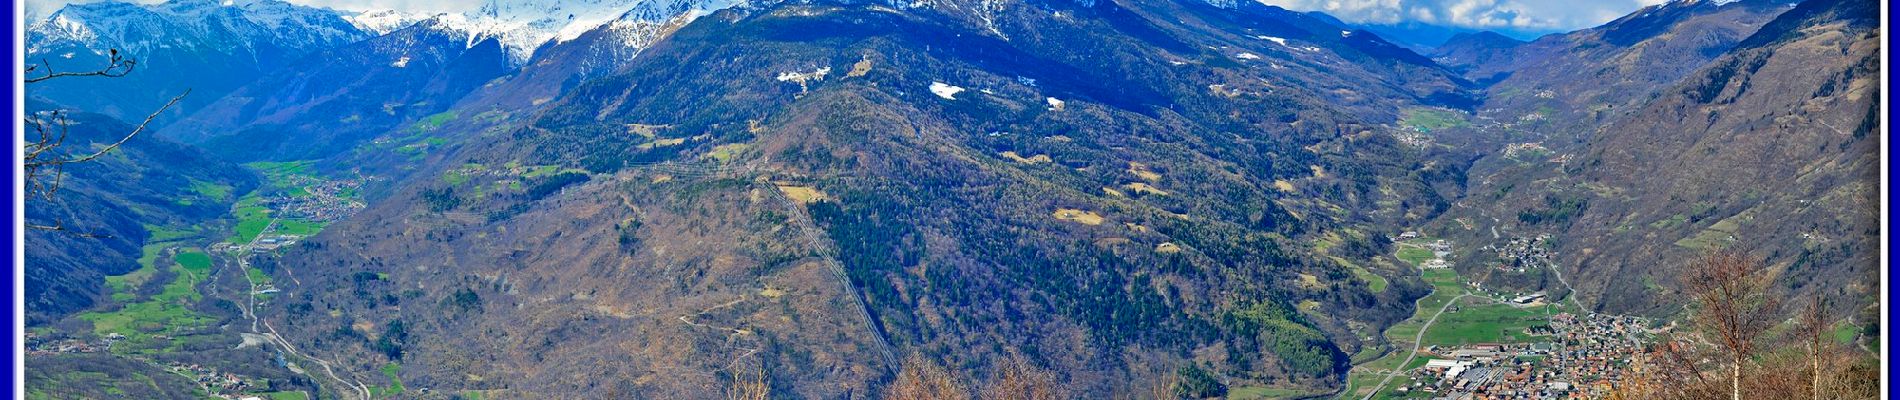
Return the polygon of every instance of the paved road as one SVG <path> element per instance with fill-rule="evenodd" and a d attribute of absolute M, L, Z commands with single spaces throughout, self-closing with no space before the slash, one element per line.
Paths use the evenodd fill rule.
<path fill-rule="evenodd" d="M 1387 372 L 1385 378 L 1368 393 L 1362 400 L 1369 400 L 1403 370 L 1405 365 L 1409 365 L 1416 357 L 1422 345 L 1423 336 L 1441 315 L 1451 306 L 1466 297 L 1472 297 L 1470 293 L 1466 293 L 1453 298 L 1444 305 L 1423 324 L 1414 339 L 1414 346 L 1405 361 L 1398 365 L 1399 371 Z"/>
<path fill-rule="evenodd" d="M 249 284 L 249 288 L 247 292 L 248 304 L 244 311 L 245 316 L 251 320 L 251 333 L 258 333 L 258 319 L 255 312 L 257 304 L 257 295 L 258 285 L 248 272 L 249 268 L 248 260 L 245 254 L 261 240 L 263 236 L 279 224 L 280 220 L 274 217 L 260 233 L 233 254 L 239 266 L 239 274 L 245 278 Z"/>
<path fill-rule="evenodd" d="M 1562 274 L 1559 267 L 1553 264 L 1548 266 L 1557 279 L 1566 289 L 1568 293 L 1566 295 L 1567 299 L 1579 310 L 1587 310 L 1577 301 L 1578 293 L 1567 281 Z"/>
<path fill-rule="evenodd" d="M 290 345 L 288 341 L 282 338 L 268 322 L 264 322 L 264 326 L 270 332 L 266 335 L 274 341 L 288 353 L 294 356 L 310 360 L 319 364 L 331 378 L 343 384 L 350 389 L 358 392 L 360 400 L 371 400 L 371 392 L 367 386 L 358 381 L 344 379 L 336 373 L 329 362 L 312 356 L 299 353 Z"/>
<path fill-rule="evenodd" d="M 330 363 L 312 356 L 300 353 L 267 322 L 262 322 L 263 326 L 268 332 L 259 332 L 260 319 L 256 313 L 258 284 L 248 272 L 250 268 L 246 254 L 254 246 L 279 223 L 280 219 L 272 219 L 270 223 L 249 243 L 232 254 L 239 267 L 239 274 L 245 277 L 250 286 L 247 291 L 248 305 L 244 310 L 245 316 L 251 320 L 251 332 L 262 334 L 290 355 L 310 360 L 319 364 L 330 378 L 342 384 L 357 394 L 360 399 L 367 400 L 371 399 L 371 393 L 368 387 L 359 381 L 345 379 L 336 373 Z"/>

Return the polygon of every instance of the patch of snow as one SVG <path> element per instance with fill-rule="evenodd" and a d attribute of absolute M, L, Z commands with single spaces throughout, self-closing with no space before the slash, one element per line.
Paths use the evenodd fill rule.
<path fill-rule="evenodd" d="M 1066 102 L 1062 100 L 1052 97 L 1047 97 L 1046 100 L 1047 104 L 1054 110 L 1059 111 L 1064 110 Z"/>
<path fill-rule="evenodd" d="M 934 94 L 944 99 L 951 100 L 956 100 L 954 96 L 958 93 L 964 91 L 965 89 L 961 87 L 946 84 L 942 82 L 934 82 L 929 86 L 929 90 Z"/>
<path fill-rule="evenodd" d="M 425 18 L 420 15 L 405 13 L 393 10 L 370 10 L 342 17 L 359 29 L 379 35 L 385 34 L 414 24 Z"/>
<path fill-rule="evenodd" d="M 396 68 L 405 68 L 411 58 L 407 56 L 404 56 L 399 58 L 389 65 Z"/>
<path fill-rule="evenodd" d="M 604 27 L 626 47 L 643 48 L 674 28 L 717 10 L 747 4 L 747 0 L 573 0 L 554 2 L 531 0 L 497 0 L 486 4 L 477 10 L 463 13 L 438 15 L 439 25 L 468 33 L 470 46 L 492 39 L 499 41 L 516 63 L 524 63 L 544 44 L 569 42 Z"/>
<path fill-rule="evenodd" d="M 811 72 L 782 72 L 775 78 L 779 81 L 784 82 L 794 82 L 800 85 L 802 93 L 808 90 L 808 82 L 816 80 L 821 81 L 832 69 L 828 66 L 819 68 Z"/>
<path fill-rule="evenodd" d="M 1272 41 L 1282 46 L 1288 46 L 1287 40 L 1283 38 L 1261 35 L 1255 37 L 1262 40 Z"/>
<path fill-rule="evenodd" d="M 783 82 L 796 82 L 803 83 L 812 80 L 821 80 L 830 72 L 831 68 L 827 66 L 819 68 L 811 72 L 783 72 L 776 77 L 777 80 Z"/>
<path fill-rule="evenodd" d="M 1235 57 L 1239 59 L 1248 60 L 1257 60 L 1261 58 L 1261 57 L 1255 54 L 1247 52 L 1243 52 L 1236 55 Z"/>

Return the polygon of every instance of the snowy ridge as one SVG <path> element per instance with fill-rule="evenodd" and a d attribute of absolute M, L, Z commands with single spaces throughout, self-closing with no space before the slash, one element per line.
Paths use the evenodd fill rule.
<path fill-rule="evenodd" d="M 91 48 L 99 52 L 106 48 L 118 48 L 140 53 L 156 49 L 252 50 L 259 47 L 298 48 L 345 43 L 366 38 L 370 35 L 344 20 L 341 13 L 327 9 L 307 7 L 276 0 L 241 0 L 218 2 L 211 0 L 173 0 L 165 3 L 146 5 L 116 1 L 69 5 L 28 27 L 28 52 L 33 53 L 63 47 Z"/>
<path fill-rule="evenodd" d="M 320 49 L 382 35 L 419 24 L 463 38 L 469 48 L 492 39 L 503 45 L 514 65 L 524 65 L 543 46 L 573 41 L 597 29 L 624 49 L 610 49 L 613 56 L 631 56 L 678 27 L 718 10 L 747 4 L 747 0 L 494 0 L 469 11 L 428 15 L 389 10 L 343 11 L 297 5 L 280 0 L 173 0 L 156 4 L 142 4 L 118 0 L 100 2 L 68 5 L 29 27 L 29 53 L 68 52 L 78 48 L 103 52 L 105 48 L 118 48 L 145 55 L 158 50 L 254 51 L 259 48 L 299 48 Z"/>
<path fill-rule="evenodd" d="M 668 31 L 717 10 L 745 4 L 743 0 L 589 0 L 554 2 L 531 0 L 497 0 L 470 12 L 442 14 L 429 18 L 437 28 L 455 30 L 466 34 L 469 46 L 491 39 L 497 40 L 509 53 L 512 61 L 519 65 L 532 58 L 536 50 L 545 45 L 568 42 L 603 27 L 622 44 L 631 49 L 644 48 Z"/>
<path fill-rule="evenodd" d="M 647 0 L 622 14 L 607 25 L 607 31 L 623 45 L 632 48 L 644 48 L 672 29 L 685 25 L 700 17 L 722 9 L 750 5 L 746 0 Z M 577 37 L 556 38 L 561 41 L 572 40 Z"/>
<path fill-rule="evenodd" d="M 361 30 L 378 35 L 383 35 L 396 30 L 410 26 L 426 18 L 428 16 L 401 12 L 393 10 L 370 10 L 342 17 Z"/>

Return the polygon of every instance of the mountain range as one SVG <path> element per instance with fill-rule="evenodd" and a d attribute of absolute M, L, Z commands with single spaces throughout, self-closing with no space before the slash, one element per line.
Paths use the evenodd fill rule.
<path fill-rule="evenodd" d="M 1550 292 L 1598 311 L 1674 317 L 1682 306 L 1670 267 L 1717 248 L 1740 248 L 1770 263 L 1785 295 L 1831 294 L 1848 313 L 1877 305 L 1877 280 L 1878 6 L 1866 0 L 1683 0 L 1647 7 L 1599 27 L 1532 37 L 1409 26 L 1351 26 L 1325 15 L 1244 2 L 1145 0 L 698 1 L 694 0 L 492 1 L 466 12 L 430 15 L 314 8 L 276 1 L 173 0 L 151 5 L 111 2 L 70 5 L 28 28 L 28 60 L 77 71 L 113 48 L 139 61 L 125 78 L 65 78 L 29 86 L 35 109 L 75 108 L 87 143 L 108 139 L 186 88 L 192 95 L 112 161 L 75 170 L 66 200 L 29 207 L 30 219 L 86 221 L 111 239 L 30 234 L 28 309 L 41 330 L 103 320 L 88 312 L 154 296 L 120 294 L 119 279 L 157 257 L 241 234 L 245 196 L 279 190 L 288 164 L 308 178 L 361 181 L 362 207 L 281 248 L 217 259 L 214 268 L 251 268 L 274 285 L 260 304 L 254 276 L 244 299 L 202 300 L 204 313 L 229 315 L 199 330 L 229 333 L 215 347 L 246 359 L 294 358 L 299 378 L 274 383 L 331 397 L 711 398 L 754 374 L 775 393 L 798 398 L 870 398 L 919 362 L 948 366 L 975 381 L 993 381 L 1018 360 L 1055 376 L 1066 398 L 1138 396 L 1188 377 L 1308 399 L 1344 392 L 1353 363 L 1393 351 L 1384 330 L 1410 317 L 1433 286 L 1394 254 L 1401 232 L 1420 231 L 1452 242 L 1458 272 L 1491 287 Z M 1518 271 L 1494 249 L 1500 242 L 1542 236 L 1560 262 Z M 206 278 L 204 290 L 239 287 L 245 279 Z"/>

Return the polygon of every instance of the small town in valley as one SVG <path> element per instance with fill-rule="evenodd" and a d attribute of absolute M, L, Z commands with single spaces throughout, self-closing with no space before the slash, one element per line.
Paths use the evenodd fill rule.
<path fill-rule="evenodd" d="M 1547 337 L 1548 341 L 1519 344 L 1481 344 L 1442 347 L 1432 346 L 1425 351 L 1432 359 L 1406 375 L 1409 381 L 1392 389 L 1400 398 L 1487 399 L 1513 399 L 1598 398 L 1608 392 L 1633 362 L 1644 354 L 1644 339 L 1652 334 L 1646 318 L 1600 314 L 1576 315 L 1565 313 L 1552 316 L 1548 326 L 1532 327 L 1528 335 Z"/>
<path fill-rule="evenodd" d="M 1421 301 L 1413 319 L 1390 328 L 1385 334 L 1398 350 L 1357 364 L 1351 386 L 1339 399 L 1600 399 L 1621 381 L 1633 363 L 1645 356 L 1646 342 L 1669 329 L 1648 318 L 1588 312 L 1569 297 L 1567 288 L 1558 297 L 1545 292 L 1511 292 L 1495 290 L 1460 277 L 1451 260 L 1453 250 L 1447 241 L 1408 231 L 1398 235 L 1398 258 L 1417 267 L 1436 290 Z M 1516 273 L 1542 268 L 1554 269 L 1556 254 L 1548 250 L 1549 235 L 1529 238 L 1499 238 L 1501 242 L 1478 249 L 1487 261 L 1479 270 Z"/>

